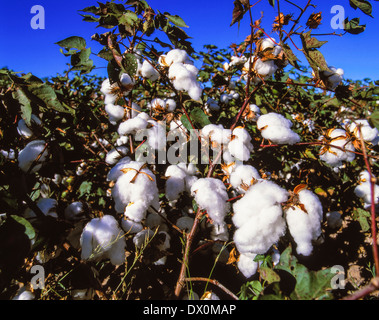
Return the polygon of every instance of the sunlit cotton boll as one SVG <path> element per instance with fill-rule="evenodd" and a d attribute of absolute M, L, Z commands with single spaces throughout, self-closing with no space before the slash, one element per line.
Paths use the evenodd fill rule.
<path fill-rule="evenodd" d="M 232 172 L 229 177 L 229 181 L 232 186 L 237 192 L 241 194 L 245 193 L 250 186 L 254 184 L 257 180 L 261 179 L 261 177 L 257 169 L 250 165 L 238 165 Z"/>
<path fill-rule="evenodd" d="M 279 144 L 288 144 L 292 145 L 297 143 L 300 141 L 300 137 L 298 134 L 291 130 L 292 122 L 281 115 L 276 113 L 271 112 L 267 114 L 260 116 L 257 121 L 257 127 L 261 132 L 262 137 L 274 143 Z"/>
<path fill-rule="evenodd" d="M 108 172 L 107 177 L 107 181 L 115 181 L 122 175 L 123 175 L 122 169 L 126 168 L 131 161 L 132 161 L 130 157 L 127 156 L 122 158 L 112 167 L 112 169 Z"/>
<path fill-rule="evenodd" d="M 136 222 L 139 222 L 145 219 L 147 210 L 151 204 L 157 211 L 159 208 L 159 195 L 154 174 L 147 168 L 142 168 L 144 163 L 134 161 L 130 161 L 123 169 L 123 175 L 119 176 L 112 190 L 112 196 L 114 200 L 116 211 L 120 213 L 124 212 L 126 217 Z"/>
<path fill-rule="evenodd" d="M 371 187 L 370 176 L 369 171 L 365 170 L 359 173 L 359 184 L 355 187 L 354 191 L 355 195 L 363 200 L 365 207 L 366 208 L 370 207 L 371 203 L 372 203 L 371 194 Z M 379 186 L 375 184 L 374 187 L 374 202 L 376 205 L 379 201 Z"/>
<path fill-rule="evenodd" d="M 23 172 L 28 172 L 30 169 L 30 173 L 34 173 L 38 171 L 42 168 L 43 163 L 48 159 L 49 153 L 46 146 L 46 142 L 43 140 L 35 140 L 28 143 L 25 148 L 21 150 L 18 156 L 18 164 L 20 168 Z M 31 168 L 32 164 L 34 166 Z"/>
<path fill-rule="evenodd" d="M 232 219 L 237 229 L 234 235 L 234 241 L 240 253 L 251 252 L 249 253 L 263 254 L 275 243 L 276 243 L 283 234 L 285 230 L 285 222 L 282 216 L 282 212 L 281 203 L 287 201 L 289 195 L 287 191 L 271 181 L 262 180 L 250 187 L 242 198 L 233 204 L 234 215 Z"/>
<path fill-rule="evenodd" d="M 106 156 L 105 161 L 107 163 L 110 165 L 113 165 L 117 163 L 120 159 L 126 156 L 129 151 L 127 147 L 123 146 L 119 146 L 109 151 Z"/>
<path fill-rule="evenodd" d="M 116 125 L 120 120 L 122 120 L 125 114 L 125 108 L 119 105 L 110 104 L 106 104 L 105 106 L 105 110 L 108 116 L 110 124 Z"/>
<path fill-rule="evenodd" d="M 378 137 L 379 133 L 378 129 L 374 127 L 374 128 L 370 126 L 368 120 L 364 119 L 360 119 L 353 122 L 352 122 L 346 126 L 349 131 L 353 133 L 356 137 L 358 139 L 360 139 L 360 136 L 358 126 L 360 126 L 360 130 L 362 135 L 363 140 L 367 142 L 373 142 L 378 140 Z"/>
<path fill-rule="evenodd" d="M 90 260 L 99 261 L 103 259 L 110 259 L 110 262 L 114 265 L 121 265 L 125 260 L 125 251 L 126 243 L 124 235 L 118 224 L 118 223 L 114 217 L 110 215 L 105 215 L 100 218 L 95 218 L 88 222 L 84 229 L 80 239 L 80 243 L 82 248 L 81 257 L 84 260 Z"/>
<path fill-rule="evenodd" d="M 237 262 L 237 266 L 239 270 L 245 277 L 245 278 L 249 278 L 254 275 L 257 271 L 259 264 L 259 263 L 254 261 L 256 254 L 247 252 L 240 255 Z"/>
<path fill-rule="evenodd" d="M 117 130 L 120 136 L 132 134 L 136 134 L 138 131 L 146 129 L 148 125 L 148 121 L 150 117 L 147 113 L 143 112 L 142 112 L 133 118 L 122 122 L 121 122 Z"/>
<path fill-rule="evenodd" d="M 330 72 L 329 71 L 325 71 L 323 72 L 323 76 L 326 77 L 326 84 L 329 89 L 333 90 L 342 82 L 344 73 L 344 70 L 340 68 L 336 68 L 332 66 L 329 66 Z"/>
<path fill-rule="evenodd" d="M 192 64 L 192 62 L 189 56 L 185 50 L 179 49 L 174 49 L 170 51 L 165 55 L 162 55 L 159 61 L 161 65 L 166 66 L 170 66 L 174 63 Z"/>
<path fill-rule="evenodd" d="M 32 114 L 31 117 L 31 124 L 29 127 L 24 120 L 25 119 L 21 119 L 18 121 L 17 130 L 18 132 L 23 138 L 28 139 L 32 138 L 34 136 L 34 132 L 32 131 L 32 127 L 35 126 L 41 126 L 42 124 L 42 122 L 36 115 Z"/>
<path fill-rule="evenodd" d="M 306 256 L 311 255 L 313 248 L 313 244 L 312 242 L 317 240 L 321 234 L 321 224 L 323 217 L 323 210 L 322 205 L 318 197 L 311 190 L 303 189 L 298 193 L 299 203 L 303 205 L 303 207 L 296 205 L 285 210 L 285 216 L 289 231 L 297 245 L 296 249 L 297 253 Z"/>
<path fill-rule="evenodd" d="M 155 69 L 151 62 L 144 60 L 141 67 L 140 72 L 142 76 L 143 77 L 150 80 L 154 82 L 154 81 L 158 80 L 160 76 L 159 72 Z"/>
<path fill-rule="evenodd" d="M 196 202 L 202 210 L 206 210 L 210 218 L 217 224 L 222 224 L 224 221 L 224 219 L 229 210 L 228 195 L 225 186 L 222 181 L 214 178 L 200 178 L 192 185 L 191 189 L 191 193 L 195 198 Z"/>

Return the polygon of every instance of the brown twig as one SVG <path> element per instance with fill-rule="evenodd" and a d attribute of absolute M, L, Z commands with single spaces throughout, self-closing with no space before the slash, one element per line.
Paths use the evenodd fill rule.
<path fill-rule="evenodd" d="M 376 277 L 371 280 L 370 284 L 365 287 L 362 289 L 348 296 L 343 298 L 342 300 L 358 300 L 370 294 L 379 289 L 379 277 Z"/>
<path fill-rule="evenodd" d="M 222 290 L 235 300 L 239 300 L 239 298 L 228 289 L 219 282 L 216 280 L 206 278 L 198 277 L 193 277 L 189 278 L 185 278 L 184 280 L 185 282 L 200 281 L 210 283 L 216 286 Z"/>

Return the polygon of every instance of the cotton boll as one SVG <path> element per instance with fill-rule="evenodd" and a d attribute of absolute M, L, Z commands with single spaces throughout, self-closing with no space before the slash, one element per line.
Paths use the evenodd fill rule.
<path fill-rule="evenodd" d="M 239 256 L 239 258 L 237 262 L 237 266 L 239 270 L 245 277 L 245 278 L 249 278 L 255 274 L 257 272 L 259 263 L 254 261 L 256 254 L 252 253 L 244 253 Z"/>
<path fill-rule="evenodd" d="M 248 165 L 238 165 L 230 175 L 229 178 L 230 183 L 234 189 L 240 193 L 241 194 L 245 193 L 250 186 L 254 184 L 257 180 L 261 179 L 259 172 L 252 166 Z"/>
<path fill-rule="evenodd" d="M 140 249 L 150 241 L 153 237 L 155 233 L 150 229 L 144 229 L 136 234 L 133 238 L 133 243 L 135 244 L 136 248 Z"/>
<path fill-rule="evenodd" d="M 108 173 L 107 176 L 107 181 L 115 181 L 123 174 L 122 169 L 126 168 L 128 164 L 132 161 L 130 157 L 124 157 L 120 159 Z"/>
<path fill-rule="evenodd" d="M 173 49 L 166 54 L 164 58 L 165 62 L 168 66 L 170 66 L 174 63 L 191 63 L 191 62 L 190 58 L 185 50 L 177 49 Z"/>
<path fill-rule="evenodd" d="M 129 151 L 127 147 L 123 146 L 119 146 L 109 151 L 106 156 L 105 161 L 107 163 L 110 165 L 114 165 L 115 164 L 122 158 L 126 156 L 126 155 Z"/>
<path fill-rule="evenodd" d="M 147 142 L 149 146 L 155 150 L 164 150 L 166 146 L 166 128 L 164 124 L 164 123 L 157 122 L 153 120 L 148 120 L 149 125 L 153 125 L 147 130 Z"/>
<path fill-rule="evenodd" d="M 263 78 L 266 79 L 270 77 L 276 72 L 277 68 L 274 61 L 272 60 L 268 60 L 263 62 L 261 59 L 257 59 L 254 66 L 255 71 Z"/>
<path fill-rule="evenodd" d="M 166 193 L 165 194 L 167 199 L 171 202 L 178 199 L 181 193 L 185 192 L 185 177 L 187 176 L 185 172 L 176 165 L 172 165 L 167 168 L 165 175 L 168 178 L 166 182 L 165 189 Z"/>
<path fill-rule="evenodd" d="M 120 77 L 120 82 L 123 87 L 129 90 L 127 90 L 128 93 L 133 85 L 134 85 L 134 80 L 126 73 L 122 73 Z"/>
<path fill-rule="evenodd" d="M 35 299 L 35 295 L 30 291 L 28 290 L 24 287 L 23 287 L 19 289 L 16 294 L 12 299 L 13 300 L 33 300 Z"/>
<path fill-rule="evenodd" d="M 121 123 L 120 124 L 118 128 L 118 132 L 120 136 L 131 134 L 134 134 L 140 130 L 146 129 L 148 125 L 148 121 L 149 117 L 146 113 L 142 112 L 135 117 L 131 119 L 129 119 Z"/>
<path fill-rule="evenodd" d="M 171 99 L 167 99 L 166 101 L 165 99 L 165 109 L 169 112 L 174 112 L 176 108 L 177 104 L 176 104 L 175 100 Z"/>
<path fill-rule="evenodd" d="M 229 129 L 224 129 L 222 125 L 209 124 L 209 125 L 204 126 L 201 132 L 202 137 L 209 139 L 213 142 L 215 142 L 220 145 L 225 145 L 229 143 L 231 138 L 231 133 L 233 132 Z"/>
<path fill-rule="evenodd" d="M 370 206 L 372 202 L 371 197 L 371 185 L 369 171 L 365 170 L 359 173 L 359 184 L 355 187 L 354 192 L 357 197 L 362 198 L 363 202 L 365 203 L 365 207 L 369 207 Z M 375 203 L 376 205 L 379 201 L 379 186 L 375 184 L 374 187 L 374 195 Z"/>
<path fill-rule="evenodd" d="M 214 178 L 200 178 L 192 185 L 191 189 L 191 193 L 195 198 L 196 202 L 202 210 L 206 210 L 210 218 L 217 224 L 223 223 L 225 215 L 226 215 L 229 209 L 228 196 L 225 186 L 222 181 Z"/>
<path fill-rule="evenodd" d="M 285 212 L 286 219 L 289 231 L 297 245 L 297 253 L 308 257 L 312 252 L 313 248 L 312 242 L 317 240 L 317 239 L 321 234 L 321 224 L 323 216 L 323 211 L 321 203 L 317 196 L 309 190 L 303 189 L 298 194 L 300 203 L 304 206 L 303 208 L 296 206 L 288 208 Z"/>
<path fill-rule="evenodd" d="M 290 129 L 284 127 L 274 126 L 268 126 L 268 127 L 262 130 L 261 133 L 263 138 L 268 140 L 275 144 L 287 144 L 292 145 L 297 143 L 300 142 L 300 136 L 296 133 Z"/>
<path fill-rule="evenodd" d="M 171 238 L 169 234 L 165 231 L 162 231 L 158 232 L 158 237 L 161 237 L 162 240 L 161 240 L 160 244 L 157 245 L 157 249 L 162 252 L 163 252 L 167 251 L 170 247 L 170 242 Z M 167 257 L 168 256 L 164 256 L 153 263 L 155 264 L 153 265 L 163 265 L 166 263 Z"/>
<path fill-rule="evenodd" d="M 269 126 L 277 126 L 282 127 L 289 128 L 293 127 L 291 121 L 280 114 L 272 112 L 271 112 L 264 115 L 260 116 L 258 120 L 257 121 L 257 126 L 258 130 L 263 130 L 264 127 Z"/>
<path fill-rule="evenodd" d="M 343 69 L 339 68 L 338 69 L 332 66 L 328 66 L 331 71 L 325 71 L 323 72 L 323 76 L 326 77 L 326 84 L 329 89 L 333 90 L 341 83 L 343 79 L 344 71 Z"/>
<path fill-rule="evenodd" d="M 352 162 L 355 158 L 355 153 L 348 151 L 355 151 L 354 145 L 346 139 L 335 139 L 330 142 L 330 146 L 326 149 L 327 151 L 323 153 L 325 149 L 321 149 L 320 159 L 328 164 L 333 167 L 337 167 L 341 166 L 343 161 Z M 336 148 L 331 146 L 341 147 L 341 149 Z"/>
<path fill-rule="evenodd" d="M 141 67 L 140 72 L 142 76 L 143 77 L 148 79 L 154 82 L 155 81 L 158 79 L 159 79 L 160 75 L 159 73 L 148 60 L 144 60 Z"/>
<path fill-rule="evenodd" d="M 121 220 L 121 228 L 128 234 L 135 234 L 139 232 L 143 229 L 142 223 L 140 222 L 136 222 L 126 217 L 125 218 Z"/>
<path fill-rule="evenodd" d="M 236 159 L 241 161 L 245 161 L 249 160 L 250 156 L 250 151 L 251 151 L 243 142 L 238 139 L 233 139 L 228 145 L 228 150 L 232 156 Z"/>
<path fill-rule="evenodd" d="M 21 170 L 26 173 L 30 168 L 30 173 L 34 173 L 40 170 L 43 164 L 47 159 L 49 153 L 46 147 L 46 142 L 42 140 L 35 140 L 28 143 L 25 148 L 21 150 L 18 156 L 18 164 Z M 31 167 L 35 161 L 35 165 L 31 168 Z M 39 157 L 38 161 L 35 160 Z"/>
<path fill-rule="evenodd" d="M 42 122 L 36 115 L 32 114 L 31 117 L 31 126 L 28 126 L 24 120 L 25 119 L 20 119 L 18 122 L 17 129 L 18 133 L 25 139 L 29 139 L 33 137 L 34 135 L 33 131 L 32 130 L 33 126 L 41 126 L 42 124 Z"/>
<path fill-rule="evenodd" d="M 55 199 L 47 198 L 42 198 L 38 200 L 37 205 L 37 206 L 42 212 L 45 216 L 49 216 L 54 218 L 58 218 L 57 209 L 58 203 Z M 24 213 L 24 217 L 27 218 L 32 219 L 37 217 L 37 216 L 33 210 L 29 208 L 27 208 Z"/>
<path fill-rule="evenodd" d="M 215 99 L 209 98 L 205 104 L 205 109 L 209 112 L 215 111 L 219 111 L 220 110 L 220 106 L 218 105 L 217 101 L 213 100 Z"/>
<path fill-rule="evenodd" d="M 197 82 L 193 82 L 191 86 L 188 90 L 188 93 L 191 98 L 192 99 L 196 101 L 201 101 L 202 89 L 198 83 Z"/>
<path fill-rule="evenodd" d="M 239 57 L 235 56 L 233 56 L 232 55 L 231 60 L 229 64 L 229 68 L 231 66 L 236 66 L 244 64 L 247 60 L 248 59 L 244 56 Z"/>
<path fill-rule="evenodd" d="M 356 137 L 358 139 L 360 139 L 360 133 L 359 135 L 358 125 L 362 126 L 361 127 L 361 131 L 363 140 L 367 142 L 371 142 L 377 138 L 379 134 L 379 132 L 377 128 L 372 128 L 367 120 L 363 119 L 358 119 L 360 120 L 356 120 L 350 124 L 347 125 L 348 130 L 353 133 Z"/>
<path fill-rule="evenodd" d="M 123 233 L 114 217 L 110 215 L 105 215 L 101 218 L 94 218 L 86 225 L 81 236 L 80 241 L 82 248 L 81 258 L 84 260 L 92 260 L 99 261 L 103 259 L 110 259 L 110 262 L 114 265 L 119 265 L 125 262 L 125 252 L 126 242 Z"/>
<path fill-rule="evenodd" d="M 118 121 L 122 120 L 125 114 L 125 108 L 119 105 L 110 104 L 106 104 L 105 106 L 105 110 L 108 115 L 110 123 L 114 125 L 117 124 Z"/>
<path fill-rule="evenodd" d="M 154 204 L 154 203 L 159 197 L 158 191 L 154 174 L 147 168 L 142 168 L 144 163 L 132 161 L 123 168 L 124 172 L 121 176 L 119 176 L 112 190 L 112 196 L 115 202 L 115 206 L 116 212 L 124 212 L 125 216 L 139 223 L 143 218 L 144 219 L 149 206 Z"/>

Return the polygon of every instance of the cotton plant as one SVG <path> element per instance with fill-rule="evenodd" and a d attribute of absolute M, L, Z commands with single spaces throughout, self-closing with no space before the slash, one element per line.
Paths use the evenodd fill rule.
<path fill-rule="evenodd" d="M 33 140 L 26 145 L 18 154 L 18 164 L 21 170 L 25 173 L 30 172 L 28 173 L 33 173 L 37 172 L 41 169 L 43 165 L 48 159 L 49 153 L 46 142 L 43 140 Z"/>
<path fill-rule="evenodd" d="M 326 143 L 320 150 L 319 154 L 319 158 L 330 166 L 336 169 L 340 168 L 343 164 L 343 162 L 352 162 L 355 158 L 355 148 L 347 133 L 344 129 L 337 128 L 328 130 L 324 136 L 319 137 L 319 140 Z"/>
<path fill-rule="evenodd" d="M 229 181 L 231 186 L 235 190 L 240 194 L 246 193 L 249 188 L 254 184 L 258 182 L 261 178 L 261 176 L 256 168 L 250 165 L 239 164 L 241 165 L 235 165 L 229 175 Z"/>
<path fill-rule="evenodd" d="M 114 83 L 111 83 L 110 79 L 108 78 L 103 81 L 100 90 L 101 92 L 104 96 L 104 101 L 105 105 L 110 104 L 115 104 L 119 98 L 126 96 L 131 90 L 133 87 L 135 83 L 133 79 L 126 73 L 122 73 L 120 76 L 119 81 Z M 121 87 L 119 85 L 120 83 Z"/>
<path fill-rule="evenodd" d="M 100 261 L 108 258 L 113 265 L 120 265 L 124 263 L 125 259 L 125 254 L 126 242 L 124 234 L 115 218 L 110 215 L 104 215 L 103 217 L 95 218 L 88 222 L 84 228 L 80 238 L 81 250 L 81 257 L 83 260 L 96 261 Z"/>
<path fill-rule="evenodd" d="M 260 131 L 263 138 L 275 144 L 287 144 L 292 145 L 298 143 L 301 139 L 299 135 L 291 129 L 293 125 L 291 121 L 280 114 L 273 112 L 271 112 L 264 115 L 261 115 L 257 121 L 257 127 Z"/>
<path fill-rule="evenodd" d="M 349 121 L 351 120 L 347 121 L 344 122 L 346 131 L 350 132 L 355 138 L 355 139 L 360 140 L 362 134 L 362 140 L 373 145 L 377 145 L 379 141 L 379 132 L 377 128 L 371 126 L 368 120 L 364 119 L 357 119 L 359 120 Z"/>
<path fill-rule="evenodd" d="M 370 207 L 372 203 L 371 192 L 371 180 L 369 172 L 366 170 L 364 170 L 359 173 L 358 185 L 355 187 L 354 192 L 357 197 L 361 198 L 363 202 L 366 209 Z M 379 186 L 376 184 L 374 184 L 374 202 L 376 205 L 379 201 Z"/>
<path fill-rule="evenodd" d="M 236 228 L 233 239 L 240 254 L 237 265 L 242 273 L 248 278 L 256 272 L 258 266 L 254 260 L 255 254 L 264 254 L 285 234 L 286 228 L 286 223 L 283 217 L 283 212 L 281 204 L 288 200 L 289 194 L 286 190 L 280 187 L 272 181 L 262 180 L 257 183 L 250 186 L 242 198 L 233 204 L 233 210 L 234 214 L 232 219 L 233 223 Z"/>
<path fill-rule="evenodd" d="M 159 72 L 154 65 L 150 61 L 146 60 L 144 60 L 138 71 L 139 74 L 144 78 L 149 80 L 153 82 L 157 81 L 160 77 L 160 73 Z"/>
<path fill-rule="evenodd" d="M 305 185 L 301 185 L 294 189 L 294 195 L 293 200 L 291 199 L 285 210 L 285 217 L 288 227 L 289 232 L 296 243 L 296 250 L 298 254 L 305 256 L 311 255 L 313 250 L 313 243 L 318 240 L 322 233 L 321 224 L 323 220 L 323 208 L 318 196 L 308 189 L 307 189 Z"/>
<path fill-rule="evenodd" d="M 248 132 L 245 128 L 241 127 L 236 127 L 232 132 L 231 138 L 225 150 L 223 155 L 224 159 L 231 158 L 226 162 L 239 161 L 245 161 L 249 160 L 251 154 L 254 150 L 254 146 L 251 142 L 252 139 Z"/>
<path fill-rule="evenodd" d="M 123 146 L 118 146 L 118 147 L 111 149 L 107 154 L 105 158 L 105 162 L 110 165 L 115 165 L 120 159 L 124 157 L 129 153 L 129 149 L 127 147 Z"/>

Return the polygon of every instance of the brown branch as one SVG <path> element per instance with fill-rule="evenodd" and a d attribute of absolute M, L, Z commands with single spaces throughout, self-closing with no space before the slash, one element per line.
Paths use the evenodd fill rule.
<path fill-rule="evenodd" d="M 212 284 L 216 286 L 222 290 L 230 296 L 235 300 L 239 300 L 239 298 L 233 293 L 219 282 L 216 280 L 206 278 L 198 277 L 193 277 L 189 278 L 185 278 L 184 280 L 185 282 L 200 281 L 207 282 Z"/>
<path fill-rule="evenodd" d="M 371 280 L 370 284 L 365 287 L 362 289 L 348 296 L 343 298 L 342 300 L 358 300 L 370 294 L 379 289 L 379 277 L 376 277 Z"/>
<path fill-rule="evenodd" d="M 377 240 L 376 220 L 375 199 L 375 187 L 376 179 L 372 172 L 370 164 L 368 158 L 366 149 L 365 144 L 361 130 L 361 124 L 357 125 L 358 131 L 363 153 L 363 155 L 367 171 L 368 171 L 370 178 L 371 205 L 371 222 L 372 244 L 372 248 L 375 266 L 376 274 L 377 277 L 379 274 L 379 258 Z"/>

